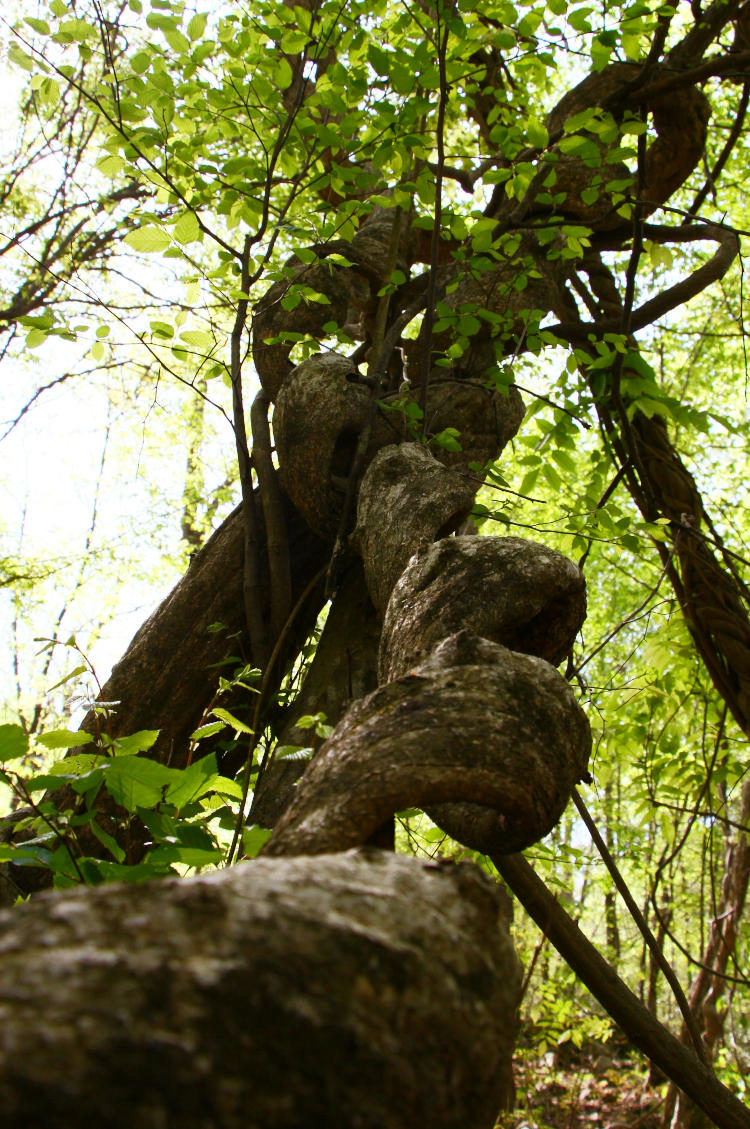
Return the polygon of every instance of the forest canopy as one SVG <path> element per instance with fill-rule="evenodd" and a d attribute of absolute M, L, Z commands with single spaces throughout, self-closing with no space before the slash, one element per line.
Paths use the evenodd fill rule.
<path fill-rule="evenodd" d="M 0 739 L 6 818 L 0 849 L 7 905 L 40 890 L 197 875 L 264 853 L 266 874 L 286 856 L 327 854 L 372 844 L 422 859 L 469 859 L 518 897 L 512 933 L 522 964 L 516 1115 L 545 1124 L 530 1095 L 546 1055 L 611 1044 L 616 1015 L 550 928 L 533 926 L 532 876 L 571 915 L 606 960 L 650 1014 L 738 1099 L 746 1101 L 750 1056 L 747 888 L 750 871 L 750 672 L 747 359 L 743 282 L 750 89 L 750 5 L 717 3 L 401 2 L 254 0 L 249 4 L 20 2 L 1 30 L 17 94 L 0 177 L 0 354 L 6 511 L 0 533 L 6 671 Z M 654 1093 L 646 1124 L 705 1125 L 664 1061 L 669 1090 Z M 709 1113 L 717 1124 L 744 1124 L 735 1105 L 724 1121 L 719 1097 Z M 404 718 L 411 710 L 424 726 L 412 743 Z M 370 743 L 368 736 L 387 714 L 398 720 Z M 514 750 L 497 779 L 493 755 Z"/>

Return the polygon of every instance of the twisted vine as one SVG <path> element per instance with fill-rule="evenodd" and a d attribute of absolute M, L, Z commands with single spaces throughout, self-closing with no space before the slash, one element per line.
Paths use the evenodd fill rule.
<path fill-rule="evenodd" d="M 376 296 L 393 226 L 379 208 L 350 243 L 316 247 L 316 261 L 289 265 L 289 280 L 273 286 L 257 308 L 254 340 L 261 380 L 278 405 L 274 419 L 282 482 L 313 528 L 331 539 L 342 527 L 341 495 L 358 496 L 357 521 L 348 542 L 352 562 L 360 558 L 375 620 L 383 619 L 377 670 L 380 687 L 360 697 L 340 686 L 335 699 L 343 718 L 274 815 L 275 829 L 266 849 L 270 855 L 317 854 L 366 842 L 396 810 L 419 805 L 456 840 L 499 859 L 542 837 L 559 817 L 578 779 L 585 778 L 591 738 L 585 718 L 553 664 L 565 657 L 585 613 L 582 577 L 571 563 L 552 553 L 540 568 L 540 546 L 514 539 L 453 537 L 480 482 L 476 466 L 498 456 L 520 424 L 522 404 L 516 387 L 499 387 L 489 379 L 499 359 L 527 349 L 546 310 L 563 316 L 555 332 L 576 342 L 621 329 L 623 301 L 614 307 L 588 306 L 596 321 L 585 325 L 567 291 L 575 272 L 543 231 L 571 220 L 591 225 L 593 248 L 621 248 L 647 216 L 688 178 L 703 154 L 710 105 L 692 80 L 675 82 L 670 60 L 659 64 L 664 37 L 644 67 L 618 63 L 583 81 L 548 117 L 549 145 L 524 199 L 507 202 L 500 185 L 486 213 L 498 221 L 491 262 L 474 272 L 443 260 L 439 281 L 448 323 L 433 336 L 432 347 L 448 350 L 463 309 L 482 308 L 490 316 L 430 372 L 426 439 L 447 423 L 460 433 L 460 451 L 414 446 L 408 422 L 409 372 L 423 361 L 424 340 L 401 339 L 386 372 L 363 376 L 357 364 L 373 339 Z M 708 576 L 704 540 L 693 535 L 702 507 L 693 482 L 670 444 L 663 421 L 636 414 L 630 431 L 638 448 L 622 467 L 628 485 L 637 491 L 636 465 L 651 503 L 679 525 L 678 556 L 683 584 L 692 566 Z M 626 113 L 652 118 L 657 138 L 640 149 L 642 168 L 636 181 L 594 138 L 594 161 L 569 156 L 559 145 L 569 116 L 597 104 L 621 123 Z M 738 251 L 733 232 L 693 227 L 647 230 L 656 241 L 716 238 L 720 248 L 709 264 L 627 316 L 628 331 L 640 329 L 722 276 Z M 726 605 L 721 623 L 716 607 L 711 647 L 744 671 L 747 641 L 738 631 L 730 577 L 713 583 L 712 603 Z M 302 332 L 320 341 L 332 319 L 362 344 L 352 358 L 323 353 L 294 366 L 291 335 Z M 392 295 L 388 316 L 400 332 L 423 307 L 430 275 L 417 273 Z M 400 243 L 403 269 L 425 261 L 422 237 L 407 230 Z M 281 302 L 300 283 L 327 297 L 324 308 Z M 376 415 L 355 461 L 364 403 L 371 404 L 377 378 Z M 491 140 L 487 88 L 474 108 L 485 140 Z M 501 578 L 508 605 L 498 617 L 492 577 Z M 376 673 L 371 646 L 364 661 L 363 689 Z M 326 261 L 332 248 L 353 263 L 348 269 Z M 706 597 L 703 580 L 690 586 Z M 681 578 L 669 571 L 678 592 Z"/>

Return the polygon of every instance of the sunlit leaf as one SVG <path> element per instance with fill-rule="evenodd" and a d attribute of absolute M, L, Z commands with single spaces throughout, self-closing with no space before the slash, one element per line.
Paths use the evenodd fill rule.
<path fill-rule="evenodd" d="M 29 745 L 28 735 L 20 725 L 12 724 L 2 724 L 0 728 L 0 764 L 26 755 Z"/>
<path fill-rule="evenodd" d="M 171 245 L 171 236 L 161 228 L 149 225 L 130 232 L 124 237 L 124 242 L 137 251 L 150 253 L 163 251 Z"/>

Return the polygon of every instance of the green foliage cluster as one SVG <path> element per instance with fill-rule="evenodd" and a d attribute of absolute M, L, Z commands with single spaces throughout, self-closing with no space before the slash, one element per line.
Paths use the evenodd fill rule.
<path fill-rule="evenodd" d="M 186 769 L 173 769 L 142 756 L 155 742 L 158 731 L 145 731 L 115 740 L 102 734 L 98 740 L 88 733 L 54 729 L 37 737 L 37 745 L 46 750 L 87 748 L 54 763 L 48 771 L 26 777 L 14 771 L 11 763 L 30 754 L 28 737 L 19 725 L 0 726 L 0 756 L 3 766 L 0 777 L 20 802 L 30 807 L 30 813 L 16 825 L 16 831 L 30 835 L 18 844 L 0 846 L 1 861 L 50 869 L 57 887 L 116 880 L 134 882 L 174 872 L 174 866 L 201 867 L 220 864 L 225 855 L 212 829 L 234 824 L 234 816 L 226 801 L 241 798 L 241 791 L 236 783 L 218 775 L 215 754 L 198 759 Z M 103 825 L 107 820 L 95 803 L 104 790 L 121 811 L 120 824 L 137 818 L 147 827 L 153 841 L 142 859 L 132 862 L 121 844 L 124 835 L 114 836 Z M 111 857 L 97 859 L 82 849 L 82 835 L 90 833 Z M 70 805 L 57 806 L 50 797 L 63 787 L 71 790 Z"/>

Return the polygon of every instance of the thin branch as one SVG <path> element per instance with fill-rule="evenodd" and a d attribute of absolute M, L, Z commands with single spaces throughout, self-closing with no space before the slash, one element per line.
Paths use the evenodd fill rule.
<path fill-rule="evenodd" d="M 270 589 L 270 612 L 269 617 L 272 636 L 278 637 L 290 613 L 292 588 L 289 549 L 277 472 L 272 462 L 270 432 L 268 420 L 270 401 L 266 393 L 261 390 L 254 399 L 250 414 L 253 443 L 252 459 L 258 480 L 258 487 L 263 510 L 267 546 Z"/>
<path fill-rule="evenodd" d="M 252 472 L 245 421 L 242 382 L 242 345 L 247 319 L 251 239 L 246 235 L 243 248 L 240 287 L 242 296 L 238 299 L 235 320 L 230 340 L 233 419 L 242 501 L 244 537 L 243 566 L 243 595 L 246 621 L 253 662 L 263 670 L 266 666 L 268 655 L 268 643 L 264 621 L 260 591 L 260 531 L 253 493 Z"/>
<path fill-rule="evenodd" d="M 692 1016 L 687 998 L 677 977 L 662 951 L 647 922 L 633 896 L 578 790 L 574 787 L 572 793 L 573 803 L 587 828 L 603 862 L 645 942 L 671 988 L 697 1055 L 703 1063 L 707 1063 L 705 1048 Z"/>
<path fill-rule="evenodd" d="M 561 956 L 634 1044 L 658 1066 L 722 1129 L 750 1129 L 750 1110 L 716 1078 L 712 1071 L 658 1021 L 627 987 L 558 902 L 522 855 L 492 856 L 492 861 L 502 878 Z"/>
<path fill-rule="evenodd" d="M 704 185 L 695 196 L 688 213 L 689 217 L 696 216 L 710 192 L 714 192 L 717 181 L 743 131 L 745 120 L 750 99 L 750 79 L 745 79 L 740 100 L 732 128 L 719 157 L 708 175 Z"/>

